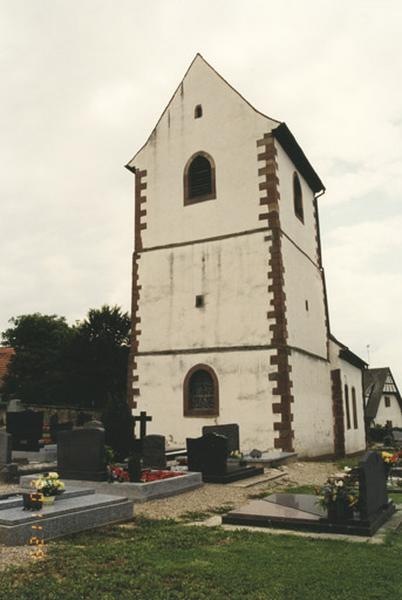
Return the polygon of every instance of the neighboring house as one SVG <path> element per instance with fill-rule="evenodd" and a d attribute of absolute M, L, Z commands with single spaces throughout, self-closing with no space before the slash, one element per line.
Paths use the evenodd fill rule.
<path fill-rule="evenodd" d="M 385 367 L 383 368 L 370 368 L 364 371 L 365 412 L 367 421 L 371 424 L 388 425 L 391 427 L 402 427 L 402 399 L 397 386 L 391 372 L 390 368 Z"/>
<path fill-rule="evenodd" d="M 132 339 L 129 369 L 129 400 L 132 408 L 147 412 L 150 417 L 149 432 L 163 434 L 173 443 L 184 444 L 186 437 L 198 437 L 205 424 L 239 423 L 242 449 L 273 449 L 298 452 L 302 456 L 344 455 L 365 449 L 362 374 L 365 363 L 330 335 L 327 298 L 322 260 L 317 199 L 326 189 L 286 124 L 260 113 L 243 98 L 200 55 L 196 56 L 145 144 L 125 166 L 135 175 L 135 239 L 133 259 Z"/>

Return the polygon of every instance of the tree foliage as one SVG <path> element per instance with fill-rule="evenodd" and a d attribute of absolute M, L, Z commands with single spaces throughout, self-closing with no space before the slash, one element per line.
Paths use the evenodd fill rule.
<path fill-rule="evenodd" d="M 53 315 L 44 315 L 37 313 L 19 316 L 10 320 L 13 325 L 2 334 L 2 344 L 15 348 L 15 354 L 10 364 L 9 372 L 5 379 L 3 390 L 5 397 L 16 396 L 28 403 L 64 404 L 92 408 L 103 409 L 111 403 L 124 403 L 126 394 L 127 365 L 129 348 L 130 317 L 118 307 L 105 305 L 98 309 L 91 309 L 85 319 L 73 326 L 69 326 L 64 318 Z"/>
<path fill-rule="evenodd" d="M 2 343 L 15 349 L 15 353 L 11 360 L 2 389 L 5 397 L 16 396 L 29 403 L 61 403 L 67 399 L 67 390 L 65 374 L 65 350 L 70 342 L 72 335 L 72 330 L 63 318 L 55 315 L 43 315 L 39 313 L 23 315 L 11 319 L 12 326 L 2 333 Z"/>

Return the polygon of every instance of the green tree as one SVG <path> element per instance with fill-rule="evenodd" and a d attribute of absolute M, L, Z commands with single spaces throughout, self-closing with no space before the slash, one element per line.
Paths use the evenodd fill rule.
<path fill-rule="evenodd" d="M 68 393 L 65 376 L 65 350 L 71 338 L 73 332 L 63 317 L 35 313 L 14 317 L 9 321 L 12 325 L 2 335 L 2 345 L 14 347 L 15 353 L 12 359 L 2 388 L 5 398 L 16 396 L 29 403 L 62 403 L 66 401 Z"/>
<path fill-rule="evenodd" d="M 76 402 L 83 406 L 100 409 L 104 409 L 108 405 L 116 403 L 120 404 L 122 400 L 126 396 L 127 366 L 129 350 L 130 316 L 118 307 L 105 305 L 98 309 L 90 309 L 86 318 L 75 326 L 68 354 L 68 369 L 71 392 Z"/>

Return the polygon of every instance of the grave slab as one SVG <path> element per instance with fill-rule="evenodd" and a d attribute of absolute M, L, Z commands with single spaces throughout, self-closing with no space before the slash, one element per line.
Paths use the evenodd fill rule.
<path fill-rule="evenodd" d="M 126 497 L 133 501 L 140 503 L 146 502 L 152 500 L 176 495 L 199 488 L 203 485 L 202 477 L 201 473 L 187 471 L 179 476 L 161 480 L 143 483 L 123 482 L 124 483 L 116 482 L 112 483 L 75 480 L 68 480 L 68 490 L 72 487 L 76 489 L 92 487 L 98 493 L 102 493 L 120 497 Z M 20 487 L 25 488 L 30 487 L 30 481 L 36 478 L 34 474 L 20 479 Z"/>
<path fill-rule="evenodd" d="M 133 502 L 125 498 L 118 498 L 110 495 L 94 493 L 90 489 L 90 493 L 85 493 L 61 496 L 53 505 L 45 506 L 40 511 L 22 511 L 22 498 L 19 499 L 19 505 L 15 506 L 16 499 L 5 500 L 0 503 L 0 543 L 7 545 L 20 545 L 28 543 L 33 535 L 38 535 L 35 526 L 41 526 L 41 533 L 45 541 L 78 532 L 131 519 L 133 515 Z"/>

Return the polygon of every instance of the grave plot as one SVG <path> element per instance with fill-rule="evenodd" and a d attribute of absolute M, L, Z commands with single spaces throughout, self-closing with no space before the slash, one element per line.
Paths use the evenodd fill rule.
<path fill-rule="evenodd" d="M 32 511 L 23 510 L 23 501 L 21 495 L 0 501 L 0 543 L 10 546 L 28 544 L 33 536 L 37 536 L 46 541 L 52 539 L 105 525 L 121 522 L 131 519 L 133 515 L 133 502 L 125 498 L 119 498 L 109 495 L 96 493 L 93 489 L 71 487 L 51 505 L 45 505 L 40 509 Z"/>
<path fill-rule="evenodd" d="M 240 461 L 233 461 L 229 460 L 229 447 L 234 448 L 236 444 L 236 435 L 238 440 L 238 425 L 232 426 L 226 425 L 226 432 L 229 427 L 237 428 L 237 433 L 234 434 L 234 439 L 228 438 L 227 435 L 220 435 L 214 432 L 205 433 L 201 438 L 187 438 L 187 447 L 188 467 L 190 471 L 197 471 L 202 473 L 202 478 L 204 482 L 225 484 L 265 473 L 263 467 L 249 466 L 244 464 Z"/>
<path fill-rule="evenodd" d="M 393 503 L 388 500 L 386 485 L 386 474 L 383 462 L 379 455 L 373 452 L 368 452 L 360 462 L 357 473 L 358 483 L 358 495 L 356 504 L 348 504 L 346 495 L 345 502 L 337 502 L 326 507 L 320 504 L 317 496 L 304 494 L 273 494 L 262 500 L 254 500 L 239 508 L 230 512 L 221 519 L 223 524 L 245 525 L 302 530 L 316 532 L 342 533 L 352 535 L 371 536 L 392 516 L 396 509 Z"/>

